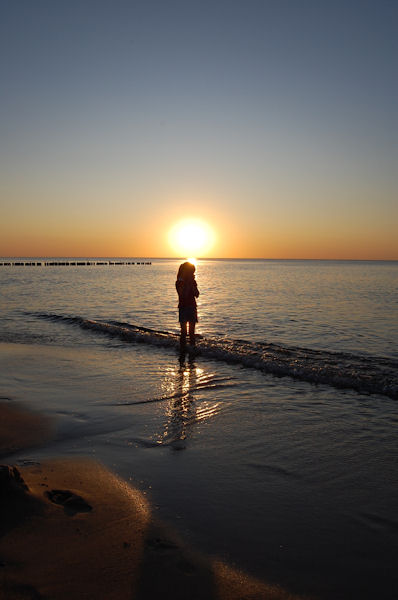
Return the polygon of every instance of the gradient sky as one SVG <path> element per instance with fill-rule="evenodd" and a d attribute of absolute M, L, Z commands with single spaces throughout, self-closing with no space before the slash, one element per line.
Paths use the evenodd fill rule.
<path fill-rule="evenodd" d="M 0 194 L 1 199 L 0 256 L 172 256 L 177 253 L 168 243 L 168 230 L 182 217 L 197 217 L 209 223 L 217 235 L 210 257 L 398 259 L 397 145 L 397 41 L 398 3 L 394 0 L 242 0 L 139 0 L 0 0 Z"/>

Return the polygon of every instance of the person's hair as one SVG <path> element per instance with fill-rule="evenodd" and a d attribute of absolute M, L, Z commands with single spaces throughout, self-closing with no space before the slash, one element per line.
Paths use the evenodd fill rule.
<path fill-rule="evenodd" d="M 193 276 L 195 272 L 195 265 L 189 262 L 185 262 L 180 265 L 177 276 L 178 279 L 183 279 L 190 276 Z"/>

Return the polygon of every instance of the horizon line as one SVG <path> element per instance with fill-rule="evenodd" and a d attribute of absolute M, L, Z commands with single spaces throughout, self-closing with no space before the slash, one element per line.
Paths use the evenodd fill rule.
<path fill-rule="evenodd" d="M 187 257 L 153 256 L 104 255 L 106 256 L 94 255 L 89 256 L 87 255 L 8 255 L 0 256 L 0 260 L 19 259 L 25 258 L 26 259 L 76 259 L 128 259 L 151 260 L 187 260 Z M 324 261 L 371 262 L 397 262 L 398 258 L 309 258 L 294 258 L 290 257 L 286 258 L 254 257 L 198 257 L 195 259 L 204 261 L 208 260 L 221 261 L 235 260 L 270 261 Z"/>

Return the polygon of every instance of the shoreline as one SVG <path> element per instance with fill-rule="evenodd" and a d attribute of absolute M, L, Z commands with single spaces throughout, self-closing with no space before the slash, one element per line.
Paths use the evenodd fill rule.
<path fill-rule="evenodd" d="M 54 459 L 27 466 L 13 467 L 9 461 L 16 450 L 45 441 L 50 432 L 48 419 L 8 402 L 0 402 L 0 417 L 7 416 L 7 423 L 13 427 L 12 444 L 0 435 L 1 479 L 0 561 L 1 565 L 0 595 L 10 600 L 50 598 L 56 600 L 87 598 L 110 600 L 164 598 L 210 600 L 298 600 L 299 596 L 294 595 L 275 585 L 265 583 L 213 557 L 207 556 L 187 546 L 173 530 L 153 517 L 151 507 L 144 495 L 97 462 L 87 459 Z M 20 439 L 35 422 L 35 438 Z"/>

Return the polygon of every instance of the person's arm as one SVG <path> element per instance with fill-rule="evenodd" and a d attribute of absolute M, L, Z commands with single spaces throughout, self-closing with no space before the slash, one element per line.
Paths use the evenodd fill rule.
<path fill-rule="evenodd" d="M 197 283 L 194 279 L 194 295 L 196 298 L 199 297 L 199 292 L 197 284 Z"/>

